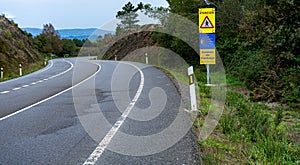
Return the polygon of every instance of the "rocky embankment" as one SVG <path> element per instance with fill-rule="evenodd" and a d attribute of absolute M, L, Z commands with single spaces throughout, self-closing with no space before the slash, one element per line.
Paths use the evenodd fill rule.
<path fill-rule="evenodd" d="M 4 77 L 12 77 L 18 74 L 18 68 L 19 64 L 22 64 L 23 68 L 29 68 L 33 64 L 37 62 L 42 61 L 42 57 L 35 48 L 33 43 L 33 39 L 31 35 L 23 31 L 19 28 L 17 24 L 12 21 L 7 19 L 3 14 L 0 18 L 0 67 L 4 67 Z"/>
<path fill-rule="evenodd" d="M 114 36 L 109 44 L 106 45 L 104 49 L 105 51 L 105 55 L 104 53 L 103 59 L 114 59 L 115 55 L 117 55 L 118 59 L 122 59 L 127 55 L 132 52 L 138 49 L 146 47 L 155 45 L 155 41 L 152 40 L 151 37 L 153 33 L 155 26 L 156 25 L 144 25 L 144 26 L 136 28 L 137 29 L 131 29 L 120 35 L 116 36 Z"/>

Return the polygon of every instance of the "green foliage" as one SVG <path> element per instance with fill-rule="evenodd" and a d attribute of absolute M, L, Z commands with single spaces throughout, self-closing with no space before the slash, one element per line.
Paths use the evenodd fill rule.
<path fill-rule="evenodd" d="M 12 35 L 10 31 L 11 30 L 7 30 L 6 32 L 6 36 L 8 39 L 12 39 Z"/>
<path fill-rule="evenodd" d="M 296 140 L 299 135 L 300 126 L 299 123 L 299 114 L 280 106 L 273 108 L 261 103 L 254 103 L 243 95 L 232 91 L 227 92 L 225 108 L 218 127 L 214 132 L 207 140 L 199 142 L 200 147 L 203 153 L 203 159 L 204 164 L 214 163 L 212 164 L 297 164 L 299 158 L 298 154 L 300 150 L 300 147 Z M 208 101 L 210 91 L 203 85 L 199 85 L 199 88 L 201 97 L 201 104 L 200 108 L 202 113 L 200 117 L 196 119 L 195 128 L 200 127 L 207 114 L 207 110 L 211 103 Z M 195 73 L 198 80 L 205 82 L 205 74 L 200 72 L 196 69 Z M 234 84 L 241 84 L 238 80 L 233 77 L 227 77 L 231 87 Z"/>
<path fill-rule="evenodd" d="M 74 40 L 66 39 L 60 39 L 59 35 L 55 30 L 52 24 L 46 24 L 41 34 L 33 38 L 36 49 L 45 54 L 48 55 L 52 53 L 60 57 L 62 57 L 67 54 L 71 55 L 72 56 L 76 56 L 78 53 L 80 49 L 79 48 L 83 46 L 85 42 L 86 45 L 90 44 L 92 47 L 93 45 L 89 40 L 85 40 L 73 39 Z"/>
<path fill-rule="evenodd" d="M 197 53 L 197 51 L 196 53 L 192 47 L 191 47 L 186 43 L 180 39 L 175 37 L 173 37 L 167 34 L 155 32 L 152 36 L 152 39 L 156 42 L 161 46 L 168 48 L 176 53 L 182 57 L 185 61 L 191 65 L 195 66 L 199 65 L 200 58 L 199 57 Z"/>
<path fill-rule="evenodd" d="M 62 47 L 62 46 L 59 34 L 56 32 L 52 24 L 45 24 L 42 33 L 34 38 L 34 41 L 40 51 L 46 54 L 48 54 L 52 53 L 57 55 L 61 55 Z"/>
<path fill-rule="evenodd" d="M 227 87 L 228 86 L 232 87 L 239 86 L 245 86 L 244 82 L 240 81 L 238 78 L 228 75 L 226 75 L 227 82 L 226 80 Z"/>
<path fill-rule="evenodd" d="M 75 39 L 72 40 L 74 44 L 78 47 L 82 47 L 85 41 L 86 40 L 80 40 L 75 38 Z"/>
<path fill-rule="evenodd" d="M 0 38 L 0 53 L 6 53 L 7 50 L 7 46 L 5 42 L 3 42 L 5 41 Z"/>
<path fill-rule="evenodd" d="M 18 69 L 18 65 L 21 63 L 24 69 L 24 75 L 33 68 L 35 68 L 33 65 L 37 64 L 41 62 L 42 58 L 35 48 L 34 50 L 33 39 L 29 35 L 21 30 L 14 22 L 9 20 L 4 16 L 0 16 L 0 67 L 4 69 L 4 79 L 0 80 L 1 81 L 17 77 L 19 76 Z"/>
<path fill-rule="evenodd" d="M 178 14 L 187 18 L 193 22 L 196 23 L 198 23 L 198 11 L 200 7 L 204 7 L 204 1 L 192 0 L 184 0 L 186 1 L 178 0 L 168 0 L 166 1 L 170 4 L 169 5 L 170 12 Z"/>
<path fill-rule="evenodd" d="M 75 43 L 71 40 L 67 39 L 62 39 L 62 49 L 61 54 L 65 55 L 67 54 L 72 56 L 76 55 L 76 47 Z"/>
<path fill-rule="evenodd" d="M 232 92 L 229 92 L 227 96 L 226 108 L 220 121 L 220 125 L 222 132 L 226 135 L 231 138 L 235 138 L 237 141 L 242 140 L 249 144 L 250 148 L 250 152 L 245 156 L 250 155 L 250 159 L 249 162 L 256 163 L 266 163 L 287 164 L 298 161 L 297 153 L 299 150 L 299 145 L 295 144 L 289 132 L 294 132 L 289 124 L 283 124 L 287 122 L 283 119 L 287 116 L 282 112 L 286 110 L 281 107 L 276 107 L 274 110 L 262 104 L 252 103 L 247 99 L 245 99 L 243 95 Z"/>
<path fill-rule="evenodd" d="M 139 4 L 137 8 L 135 8 L 133 4 L 130 2 L 128 2 L 123 8 L 122 6 L 122 11 L 118 11 L 116 17 L 116 18 L 121 20 L 121 24 L 118 24 L 118 27 L 123 29 L 127 29 L 135 27 L 139 26 L 136 24 L 140 21 L 137 19 L 138 15 L 136 12 L 142 8 L 143 4 L 141 3 Z"/>
<path fill-rule="evenodd" d="M 252 59 L 256 61 L 260 59 L 262 64 L 257 67 L 258 74 L 253 77 L 246 78 L 246 81 L 254 88 L 253 97 L 256 100 L 279 101 L 283 101 L 289 104 L 292 103 L 300 104 L 299 100 L 292 98 L 294 98 L 293 94 L 299 95 L 296 92 L 300 82 L 299 78 L 294 79 L 299 76 L 299 71 L 291 68 L 298 68 L 300 63 L 297 59 L 299 58 L 300 22 L 299 24 L 300 14 L 296 2 L 297 1 L 284 0 L 280 0 L 275 3 L 271 3 L 267 2 L 263 7 L 256 10 L 245 12 L 244 20 L 240 27 L 243 35 L 247 40 L 242 43 L 242 49 L 249 50 L 260 49 L 260 51 L 255 53 L 249 57 L 248 63 Z M 297 85 L 293 88 L 291 88 L 291 84 Z M 262 58 L 259 58 L 259 53 L 263 55 Z"/>
<path fill-rule="evenodd" d="M 116 18 L 120 20 L 122 22 L 117 26 L 116 30 L 116 34 L 119 35 L 127 31 L 128 29 L 133 28 L 139 27 L 139 25 L 137 23 L 140 21 L 137 18 L 139 14 L 138 13 L 138 12 L 143 13 L 149 17 L 160 21 L 162 24 L 164 21 L 164 17 L 168 10 L 167 8 L 161 7 L 153 7 L 149 4 L 143 4 L 141 1 L 136 7 L 130 2 L 128 2 L 123 8 L 122 6 L 122 10 L 117 12 Z"/>
<path fill-rule="evenodd" d="M 23 41 L 18 41 L 18 46 L 22 49 L 26 48 L 25 47 L 25 45 Z"/>
<path fill-rule="evenodd" d="M 299 77 L 300 55 L 300 24 L 299 1 L 290 0 L 266 1 L 257 0 L 249 1 L 232 0 L 224 1 L 215 0 L 212 4 L 216 4 L 217 10 L 217 49 L 221 57 L 226 68 L 227 73 L 237 77 L 246 84 L 248 88 L 252 90 L 252 99 L 256 101 L 280 102 L 285 103 L 294 108 L 299 108 L 300 104 L 299 97 L 299 91 L 300 81 Z M 196 53 L 191 54 L 192 50 L 189 46 L 184 44 L 181 40 L 162 34 L 154 34 L 154 38 L 159 45 L 169 48 L 182 56 L 190 65 L 197 65 L 198 61 L 194 61 L 191 57 L 198 57 Z M 203 3 L 193 0 L 188 0 L 184 1 L 178 0 L 168 0 L 170 12 L 181 15 L 198 24 L 198 8 L 203 7 Z M 170 28 L 166 22 L 166 28 Z"/>

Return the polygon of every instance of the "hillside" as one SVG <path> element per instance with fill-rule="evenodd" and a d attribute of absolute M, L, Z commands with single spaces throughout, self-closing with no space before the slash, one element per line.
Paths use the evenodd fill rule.
<path fill-rule="evenodd" d="M 74 28 L 76 29 L 62 29 L 56 30 L 59 34 L 62 39 L 75 39 L 75 38 L 80 40 L 89 38 L 91 40 L 95 40 L 99 37 L 97 36 L 104 36 L 104 35 L 109 33 L 113 34 L 115 32 L 111 31 L 108 31 L 94 28 L 78 29 Z M 23 28 L 21 29 L 29 33 L 30 33 L 34 36 L 35 36 L 39 35 L 42 31 L 42 29 L 38 28 Z"/>
<path fill-rule="evenodd" d="M 131 30 L 133 31 L 129 31 L 124 34 L 111 38 L 109 44 L 104 46 L 103 51 L 105 51 L 105 55 L 101 58 L 106 59 L 114 59 L 114 55 L 117 55 L 119 59 L 123 58 L 128 54 L 140 48 L 142 48 L 155 45 L 155 41 L 151 39 L 151 37 L 155 28 L 155 25 L 149 24 L 151 25 L 145 25 L 136 29 Z"/>
<path fill-rule="evenodd" d="M 18 74 L 18 64 L 22 64 L 24 68 L 29 68 L 30 65 L 34 65 L 37 62 L 42 61 L 42 57 L 34 47 L 33 41 L 31 37 L 25 32 L 20 29 L 14 22 L 9 20 L 3 16 L 0 16 L 0 67 L 4 67 L 4 77 L 8 78 L 14 76 Z"/>

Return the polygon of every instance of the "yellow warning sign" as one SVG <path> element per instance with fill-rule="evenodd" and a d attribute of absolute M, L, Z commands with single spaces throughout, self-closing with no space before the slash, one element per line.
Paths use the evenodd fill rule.
<path fill-rule="evenodd" d="M 214 49 L 200 49 L 200 64 L 216 64 L 216 50 Z"/>
<path fill-rule="evenodd" d="M 215 8 L 200 8 L 199 11 L 199 32 L 202 33 L 216 33 L 215 22 Z"/>

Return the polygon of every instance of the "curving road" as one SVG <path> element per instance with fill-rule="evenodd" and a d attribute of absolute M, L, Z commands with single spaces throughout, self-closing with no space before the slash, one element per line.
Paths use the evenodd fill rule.
<path fill-rule="evenodd" d="M 177 91 L 173 82 L 161 71 L 153 67 L 137 63 L 127 62 L 101 61 L 92 61 L 75 59 L 58 59 L 50 61 L 48 66 L 42 70 L 20 78 L 0 83 L 0 164 L 131 164 L 199 164 L 199 153 L 194 135 L 191 130 L 191 123 L 189 115 L 182 107 L 180 95 Z"/>

